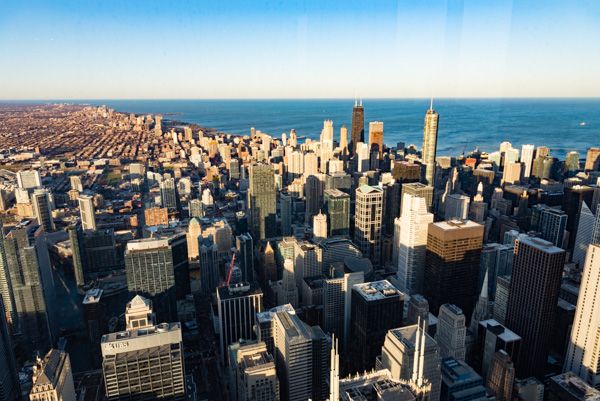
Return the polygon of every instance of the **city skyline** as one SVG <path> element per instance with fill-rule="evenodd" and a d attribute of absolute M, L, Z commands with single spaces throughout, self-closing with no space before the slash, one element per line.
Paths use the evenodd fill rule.
<path fill-rule="evenodd" d="M 71 4 L 59 1 L 0 5 L 0 49 L 8 61 L 0 66 L 1 100 L 82 99 L 154 99 L 353 98 L 413 98 L 435 96 L 439 98 L 492 97 L 600 97 L 600 80 L 593 74 L 600 66 L 600 56 L 590 50 L 583 39 L 599 33 L 600 4 L 589 2 L 536 1 L 481 5 L 457 0 L 443 1 L 431 0 L 412 5 L 408 1 L 368 3 L 350 2 L 267 4 L 232 2 L 216 4 L 174 4 L 129 2 L 108 7 L 103 4 Z"/>

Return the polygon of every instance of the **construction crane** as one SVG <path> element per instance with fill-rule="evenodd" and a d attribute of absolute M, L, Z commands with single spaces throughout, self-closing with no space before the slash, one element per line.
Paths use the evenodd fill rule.
<path fill-rule="evenodd" d="M 235 253 L 233 253 L 233 255 L 232 259 L 228 273 L 226 282 L 224 281 L 222 285 L 223 287 L 230 284 L 231 277 L 235 259 Z"/>

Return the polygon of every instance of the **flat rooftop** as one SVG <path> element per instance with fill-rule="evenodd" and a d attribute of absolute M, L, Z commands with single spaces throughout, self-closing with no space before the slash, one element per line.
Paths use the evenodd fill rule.
<path fill-rule="evenodd" d="M 561 248 L 554 246 L 551 242 L 535 237 L 526 237 L 524 238 L 518 238 L 518 242 L 521 243 L 526 244 L 530 246 L 550 254 L 564 253 L 566 251 Z"/>
<path fill-rule="evenodd" d="M 404 298 L 404 294 L 401 292 L 388 281 L 386 280 L 360 284 L 356 284 L 352 287 L 368 301 L 372 301 L 385 299 L 395 297 L 399 297 Z"/>
<path fill-rule="evenodd" d="M 256 295 L 263 295 L 262 291 L 258 283 L 254 282 L 241 282 L 243 283 L 230 284 L 232 285 L 218 287 L 217 291 L 218 293 L 218 299 L 222 301 L 225 300 Z"/>

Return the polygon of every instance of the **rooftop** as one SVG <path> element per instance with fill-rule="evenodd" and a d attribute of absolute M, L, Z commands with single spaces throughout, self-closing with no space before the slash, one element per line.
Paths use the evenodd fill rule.
<path fill-rule="evenodd" d="M 596 401 L 600 400 L 600 391 L 590 386 L 575 375 L 571 373 L 564 373 L 559 375 L 551 377 L 551 387 L 553 382 L 569 393 L 576 399 L 588 401 Z"/>
<path fill-rule="evenodd" d="M 82 303 L 85 305 L 86 304 L 98 303 L 100 300 L 102 296 L 103 292 L 103 290 L 98 288 L 94 288 L 94 289 L 89 290 L 86 294 Z"/>
<path fill-rule="evenodd" d="M 372 301 L 385 299 L 393 297 L 400 297 L 404 300 L 404 294 L 394 287 L 390 282 L 386 280 L 360 284 L 355 284 L 353 288 L 368 301 Z"/>
<path fill-rule="evenodd" d="M 530 246 L 545 252 L 553 254 L 560 253 L 564 253 L 564 250 L 555 246 L 550 242 L 536 237 L 528 237 L 524 238 L 517 238 L 518 243 L 522 243 Z"/>
<path fill-rule="evenodd" d="M 262 295 L 262 291 L 258 283 L 254 282 L 240 282 L 242 283 L 237 283 L 226 286 L 218 287 L 217 291 L 218 293 L 218 299 L 222 301 L 235 298 L 244 297 L 255 295 Z"/>

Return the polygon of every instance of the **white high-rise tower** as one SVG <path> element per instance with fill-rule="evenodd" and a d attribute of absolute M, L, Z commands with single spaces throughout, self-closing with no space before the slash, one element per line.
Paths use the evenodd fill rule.
<path fill-rule="evenodd" d="M 597 289 L 600 285 L 600 244 L 591 244 L 588 250 L 578 299 L 577 307 L 564 367 L 565 372 L 571 371 L 591 386 L 600 388 L 600 340 L 597 335 L 600 331 L 600 304 L 597 300 L 596 293 Z"/>
<path fill-rule="evenodd" d="M 523 163 L 523 177 L 525 182 L 528 182 L 530 176 L 533 163 L 534 154 L 535 150 L 535 146 L 533 145 L 527 144 L 522 146 L 521 157 L 520 161 Z"/>

